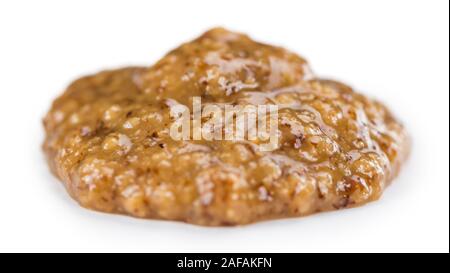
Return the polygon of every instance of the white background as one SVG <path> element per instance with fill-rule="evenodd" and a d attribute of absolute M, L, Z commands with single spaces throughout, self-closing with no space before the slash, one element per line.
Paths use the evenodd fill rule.
<path fill-rule="evenodd" d="M 215 252 L 351 252 L 449 251 L 449 2 L 445 0 L 429 1 L 260 1 L 243 0 L 209 1 L 0 1 L 0 171 L 0 251 L 71 251 Z M 214 26 L 222 26 L 249 34 L 257 40 L 284 46 L 306 57 L 318 75 L 344 81 L 362 92 L 386 102 L 408 128 L 414 143 L 411 157 L 401 174 L 379 201 L 360 208 L 316 215 L 304 218 L 266 222 L 238 228 L 206 228 L 178 223 L 136 219 L 84 210 L 70 199 L 60 183 L 50 175 L 40 148 L 43 138 L 42 119 L 54 98 L 74 79 L 84 74 L 126 65 L 150 65 L 170 49 Z"/>

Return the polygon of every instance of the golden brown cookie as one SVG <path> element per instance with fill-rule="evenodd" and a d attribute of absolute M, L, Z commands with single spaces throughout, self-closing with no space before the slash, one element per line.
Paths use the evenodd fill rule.
<path fill-rule="evenodd" d="M 304 59 L 284 49 L 255 42 L 245 35 L 214 28 L 192 42 L 181 45 L 151 67 L 134 67 L 102 72 L 76 80 L 54 103 L 44 120 L 46 135 L 44 150 L 52 171 L 64 184 L 71 196 L 84 207 L 105 212 L 128 214 L 137 217 L 183 221 L 200 225 L 240 225 L 268 219 L 302 216 L 317 212 L 357 206 L 378 199 L 397 173 L 408 152 L 408 139 L 403 127 L 382 104 L 355 92 L 344 84 L 315 77 Z M 230 141 L 222 140 L 175 140 L 169 135 L 172 122 L 171 108 L 175 103 L 191 107 L 194 96 L 199 96 L 204 104 L 254 105 L 269 104 L 278 106 L 278 145 L 274 151 L 260 151 L 255 140 Z"/>

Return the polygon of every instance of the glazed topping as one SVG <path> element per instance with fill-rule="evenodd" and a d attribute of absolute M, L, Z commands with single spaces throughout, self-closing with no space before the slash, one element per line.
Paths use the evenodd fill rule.
<path fill-rule="evenodd" d="M 213 29 L 192 42 L 184 44 L 171 52 L 147 71 L 142 77 L 142 85 L 146 93 L 154 95 L 157 99 L 170 98 L 186 104 L 189 97 L 194 96 L 203 96 L 216 102 L 226 100 L 228 96 L 244 91 L 269 91 L 295 84 L 310 76 L 309 68 L 304 60 L 298 56 L 283 49 L 258 43 L 244 35 L 229 32 L 223 29 Z"/>

